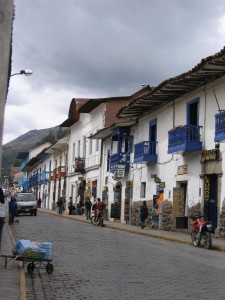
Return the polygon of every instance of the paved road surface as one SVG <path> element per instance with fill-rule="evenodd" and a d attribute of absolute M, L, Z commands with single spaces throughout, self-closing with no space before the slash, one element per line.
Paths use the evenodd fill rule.
<path fill-rule="evenodd" d="M 185 299 L 198 300 L 202 299 L 225 300 L 225 256 L 224 252 L 208 251 L 202 248 L 195 248 L 188 245 L 178 244 L 158 239 L 123 232 L 107 228 L 103 228 L 39 212 L 37 217 L 21 216 L 19 224 L 15 224 L 13 229 L 17 239 L 31 239 L 39 241 L 48 241 L 53 243 L 53 258 L 54 272 L 49 276 L 43 268 L 38 273 L 35 269 L 33 277 L 26 273 L 27 287 L 27 299 L 68 299 L 102 299 L 107 300 L 122 299 L 154 299 Z M 32 279 L 34 283 L 33 289 Z"/>

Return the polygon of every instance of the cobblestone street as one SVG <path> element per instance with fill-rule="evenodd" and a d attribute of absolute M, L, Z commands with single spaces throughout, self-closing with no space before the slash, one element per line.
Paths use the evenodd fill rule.
<path fill-rule="evenodd" d="M 38 213 L 38 217 L 21 216 L 19 223 L 14 225 L 13 231 L 17 239 L 30 239 L 40 241 L 53 242 L 53 260 L 54 270 L 53 274 L 48 275 L 45 269 L 35 270 L 32 276 L 26 272 L 27 299 L 105 299 L 180 299 L 225 299 L 225 289 L 224 285 L 225 273 L 224 253 L 206 250 L 201 248 L 197 249 L 188 245 L 174 243 L 154 238 L 150 238 L 106 228 L 96 227 L 92 225 L 42 213 Z"/>

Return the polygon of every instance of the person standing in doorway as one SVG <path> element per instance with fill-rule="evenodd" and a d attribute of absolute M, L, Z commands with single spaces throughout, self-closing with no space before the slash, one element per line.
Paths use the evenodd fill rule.
<path fill-rule="evenodd" d="M 63 206 L 64 202 L 63 204 L 63 199 L 61 196 L 57 202 L 58 214 L 61 214 L 62 216 L 63 212 Z"/>
<path fill-rule="evenodd" d="M 144 229 L 145 225 L 145 221 L 148 216 L 148 209 L 146 204 L 146 200 L 145 202 L 144 200 L 141 206 L 140 212 L 141 224 L 141 229 Z"/>
<path fill-rule="evenodd" d="M 0 251 L 1 249 L 1 244 L 3 228 L 5 223 L 6 215 L 7 208 L 6 207 L 5 199 L 3 190 L 0 186 Z"/>
<path fill-rule="evenodd" d="M 40 208 L 41 208 L 41 205 L 42 201 L 40 197 L 39 198 L 37 201 L 37 207 Z"/>
<path fill-rule="evenodd" d="M 68 205 L 69 215 L 72 215 L 73 204 L 72 201 L 72 197 L 69 197 L 70 201 L 69 199 Z"/>

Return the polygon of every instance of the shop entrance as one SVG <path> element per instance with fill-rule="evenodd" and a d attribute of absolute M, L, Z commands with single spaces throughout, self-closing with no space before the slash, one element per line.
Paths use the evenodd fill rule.
<path fill-rule="evenodd" d="M 173 211 L 174 223 L 176 224 L 176 228 L 179 229 L 188 229 L 188 219 L 186 210 L 187 206 L 186 207 L 187 191 L 187 182 L 183 181 L 185 182 L 179 182 L 179 187 L 173 189 Z"/>
<path fill-rule="evenodd" d="M 205 219 L 206 219 L 212 222 L 214 230 L 217 228 L 217 219 L 218 199 L 217 195 L 218 183 L 218 176 L 215 174 L 211 174 L 209 175 L 205 175 L 204 178 L 204 213 Z"/>
<path fill-rule="evenodd" d="M 111 204 L 111 213 L 110 217 L 115 219 L 120 220 L 121 218 L 121 194 L 122 188 L 121 184 L 117 183 L 114 188 L 114 203 Z"/>

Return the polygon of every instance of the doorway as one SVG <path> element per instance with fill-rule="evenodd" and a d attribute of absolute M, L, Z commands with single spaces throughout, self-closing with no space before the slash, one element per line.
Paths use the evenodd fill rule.
<path fill-rule="evenodd" d="M 214 231 L 217 227 L 217 221 L 218 201 L 218 197 L 217 193 L 218 187 L 218 176 L 215 174 L 204 175 L 204 213 L 205 219 L 209 220 L 213 225 L 213 227 Z"/>
<path fill-rule="evenodd" d="M 111 204 L 111 213 L 110 217 L 115 219 L 116 220 L 120 220 L 121 218 L 121 199 L 122 187 L 120 182 L 117 182 L 114 187 L 114 203 Z"/>
<path fill-rule="evenodd" d="M 188 229 L 188 220 L 187 213 L 188 215 L 187 209 L 188 211 L 187 202 L 187 181 L 182 181 L 184 182 L 178 182 L 179 187 L 173 189 L 173 215 L 175 224 L 177 229 Z"/>

